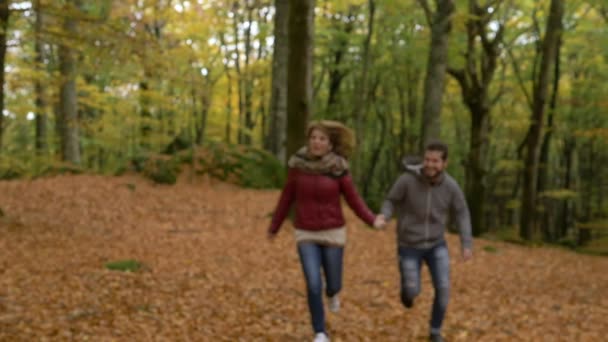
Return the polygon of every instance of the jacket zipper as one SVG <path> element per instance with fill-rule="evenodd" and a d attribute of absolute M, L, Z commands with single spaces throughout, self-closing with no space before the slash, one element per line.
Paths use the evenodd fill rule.
<path fill-rule="evenodd" d="M 425 222 L 425 243 L 428 243 L 429 237 L 429 221 L 431 206 L 431 191 L 432 189 L 430 185 L 429 185 L 427 189 L 427 204 Z"/>
<path fill-rule="evenodd" d="M 320 212 L 321 212 L 320 208 L 319 193 L 319 188 L 318 183 L 319 181 L 317 176 L 314 177 L 315 181 L 315 200 L 317 212 L 317 219 L 319 219 L 320 221 L 321 217 Z"/>

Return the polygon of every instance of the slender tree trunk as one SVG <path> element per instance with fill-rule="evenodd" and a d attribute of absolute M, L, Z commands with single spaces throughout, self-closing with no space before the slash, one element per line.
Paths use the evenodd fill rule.
<path fill-rule="evenodd" d="M 150 107 L 149 82 L 149 73 L 144 69 L 144 79 L 139 84 L 139 96 L 140 114 L 141 122 L 140 126 L 141 136 L 141 141 L 140 146 L 145 150 L 151 149 L 150 137 L 152 130 L 152 115 Z M 146 69 L 146 66 L 143 67 Z"/>
<path fill-rule="evenodd" d="M 555 56 L 552 94 L 549 106 L 546 129 L 542 143 L 540 152 L 539 169 L 539 174 L 537 186 L 537 192 L 541 193 L 547 190 L 550 177 L 549 170 L 549 159 L 551 139 L 553 132 L 555 112 L 557 109 L 557 102 L 559 90 L 559 83 L 561 75 L 560 71 L 561 39 L 558 42 L 557 50 Z M 553 212 L 547 208 L 546 208 L 543 214 L 542 225 L 541 229 L 543 233 L 543 235 L 549 239 L 555 238 L 556 234 L 551 234 L 551 232 L 554 228 L 549 217 L 553 215 Z"/>
<path fill-rule="evenodd" d="M 207 95 L 203 95 L 204 99 L 203 100 L 202 107 L 200 111 L 200 115 L 196 138 L 196 144 L 201 145 L 205 138 L 205 134 L 207 123 L 209 112 L 210 107 L 211 109 L 211 98 Z"/>
<path fill-rule="evenodd" d="M 7 45 L 7 37 L 8 23 L 10 14 L 9 7 L 9 0 L 0 0 L 0 154 L 2 153 L 4 136 L 4 104 L 5 92 L 4 88 L 5 82 L 5 61 Z"/>
<path fill-rule="evenodd" d="M 35 91 L 35 106 L 36 110 L 35 123 L 35 145 L 37 154 L 42 155 L 46 154 L 47 150 L 47 116 L 45 112 L 44 89 L 41 81 L 37 78 L 34 85 Z M 36 14 L 35 29 L 35 40 L 34 44 L 35 56 L 35 61 L 37 70 L 43 70 L 43 50 L 41 37 L 42 23 L 42 12 L 40 2 L 40 0 L 36 0 L 34 3 L 34 9 Z"/>
<path fill-rule="evenodd" d="M 419 96 L 418 91 L 421 72 L 418 68 L 414 68 L 410 67 L 408 69 L 407 102 L 407 107 L 409 128 L 410 132 L 408 142 L 408 153 L 415 153 L 416 151 L 417 142 L 418 138 L 416 134 L 414 134 L 414 125 L 418 114 L 419 100 Z"/>
<path fill-rule="evenodd" d="M 599 176 L 597 180 L 597 185 L 596 189 L 597 193 L 596 202 L 596 209 L 598 214 L 598 218 L 606 218 L 606 212 L 604 209 L 604 202 L 605 178 L 602 174 L 603 170 L 601 167 L 598 171 Z M 598 165 L 603 166 L 601 165 L 606 165 L 605 161 L 606 159 L 601 155 L 598 161 Z"/>
<path fill-rule="evenodd" d="M 276 11 L 274 21 L 274 49 L 273 54 L 271 95 L 270 114 L 270 133 L 267 138 L 269 150 L 282 162 L 286 162 L 286 142 L 287 120 L 287 92 L 288 48 L 289 0 L 275 0 L 275 5 Z"/>
<path fill-rule="evenodd" d="M 76 165 L 80 165 L 81 159 L 79 141 L 79 126 L 77 102 L 76 77 L 76 63 L 75 52 L 68 44 L 62 43 L 59 48 L 59 59 L 61 80 L 60 97 L 60 109 L 62 117 L 62 132 L 61 138 L 62 144 L 62 160 L 71 162 Z M 77 26 L 76 19 L 69 14 L 65 17 L 63 28 L 65 33 L 71 38 L 77 36 Z M 72 0 L 67 2 L 68 6 L 74 11 L 81 6 L 79 0 Z"/>
<path fill-rule="evenodd" d="M 563 152 L 564 156 L 565 164 L 565 169 L 564 182 L 563 187 L 567 190 L 571 190 L 572 172 L 573 162 L 574 144 L 574 140 L 571 138 L 566 138 L 564 144 Z M 566 199 L 562 205 L 561 213 L 560 232 L 560 238 L 567 236 L 571 221 L 571 200 Z"/>
<path fill-rule="evenodd" d="M 245 65 L 243 85 L 244 87 L 244 117 L 245 133 L 243 137 L 243 143 L 250 146 L 252 142 L 252 134 L 255 124 L 253 117 L 252 99 L 253 93 L 253 77 L 250 66 L 250 57 L 252 48 L 251 41 L 251 28 L 253 21 L 252 12 L 253 14 L 253 7 L 249 5 L 249 1 L 246 1 L 247 7 L 247 22 L 250 23 L 245 30 Z"/>
<path fill-rule="evenodd" d="M 376 91 L 374 90 L 379 86 L 379 79 L 373 87 L 370 98 L 372 104 L 376 109 L 376 115 L 379 123 L 378 142 L 376 146 L 374 146 L 372 153 L 372 157 L 369 164 L 369 168 L 362 178 L 363 189 L 362 194 L 364 198 L 369 198 L 371 181 L 374 177 L 375 171 L 378 166 L 382 148 L 384 146 L 387 133 L 387 114 L 385 109 L 388 99 L 383 99 L 383 103 L 379 103 L 375 95 Z M 389 94 L 388 89 L 385 89 L 386 93 Z"/>
<path fill-rule="evenodd" d="M 544 39 L 542 43 L 542 52 L 540 66 L 535 82 L 533 94 L 532 120 L 527 140 L 524 161 L 523 189 L 522 194 L 522 211 L 520 219 L 520 236 L 526 240 L 530 240 L 536 235 L 537 213 L 536 209 L 537 203 L 537 185 L 539 154 L 539 149 L 542 137 L 542 130 L 544 123 L 546 107 L 546 99 L 551 75 L 552 63 L 554 63 L 557 52 L 562 29 L 562 21 L 564 10 L 564 5 L 563 0 L 552 0 Z"/>
<path fill-rule="evenodd" d="M 407 132 L 407 114 L 408 114 L 406 105 L 405 96 L 405 91 L 400 83 L 399 77 L 395 77 L 396 87 L 399 111 L 399 129 L 398 144 L 399 154 L 398 158 L 402 158 L 406 155 L 407 145 L 406 141 L 408 137 Z"/>
<path fill-rule="evenodd" d="M 455 8 L 453 0 L 437 0 L 437 9 L 432 20 L 431 31 L 431 40 L 424 89 L 423 110 L 420 145 L 419 148 L 422 152 L 429 141 L 440 137 L 440 118 L 448 58 L 449 35 L 451 28 L 451 18 Z M 425 3 L 426 6 L 426 1 L 418 0 Z"/>
<path fill-rule="evenodd" d="M 232 9 L 233 17 L 233 27 L 234 43 L 235 47 L 234 56 L 237 83 L 238 105 L 238 114 L 237 141 L 238 145 L 244 143 L 244 132 L 245 102 L 244 97 L 245 79 L 241 65 L 240 39 L 238 26 L 240 18 L 239 7 L 239 1 L 234 1 Z"/>
<path fill-rule="evenodd" d="M 365 141 L 364 130 L 364 114 L 368 105 L 368 87 L 369 69 L 371 62 L 371 42 L 374 32 L 375 8 L 375 0 L 368 0 L 368 15 L 367 32 L 364 43 L 362 61 L 362 71 L 361 78 L 358 84 L 356 94 L 355 92 L 354 111 L 353 116 L 355 120 L 355 130 L 357 139 L 362 142 Z M 358 183 L 362 180 L 363 174 L 363 150 L 359 149 L 358 157 L 353 165 L 354 173 Z M 366 145 L 362 143 L 358 145 L 361 148 Z"/>
<path fill-rule="evenodd" d="M 291 155 L 306 143 L 305 131 L 309 116 L 312 116 L 313 107 L 312 98 L 312 82 L 313 62 L 314 10 L 315 0 L 301 0 L 290 3 L 289 14 L 289 46 L 288 69 L 288 111 L 287 134 L 287 154 Z"/>
<path fill-rule="evenodd" d="M 196 131 L 195 140 L 196 144 L 201 145 L 204 141 L 208 118 L 210 110 L 212 106 L 213 96 L 213 89 L 216 83 L 219 79 L 219 77 L 212 78 L 212 72 L 208 71 L 207 75 L 203 76 L 203 86 L 204 86 L 200 95 L 201 105 L 200 112 L 198 110 L 195 105 L 194 107 L 195 113 L 201 113 L 194 116 L 197 118 L 196 123 Z M 196 96 L 194 92 L 192 96 Z M 196 104 L 196 100 L 192 102 Z M 193 84 L 197 84 L 194 81 Z M 193 87 L 193 93 L 195 90 Z"/>
<path fill-rule="evenodd" d="M 329 67 L 329 90 L 326 113 L 329 115 L 334 115 L 334 112 L 338 103 L 338 96 L 343 80 L 347 73 L 342 66 L 343 59 L 347 51 L 350 35 L 354 27 L 355 18 L 354 17 L 354 7 L 350 6 L 349 13 L 345 16 L 349 19 L 344 23 L 343 17 L 341 17 L 332 21 L 336 26 L 343 26 L 342 33 L 336 36 L 337 41 L 332 44 L 333 60 Z"/>
<path fill-rule="evenodd" d="M 225 142 L 229 144 L 231 141 L 231 133 L 232 111 L 232 79 L 229 72 L 226 70 L 227 82 L 227 92 L 225 116 L 226 120 L 225 125 Z"/>

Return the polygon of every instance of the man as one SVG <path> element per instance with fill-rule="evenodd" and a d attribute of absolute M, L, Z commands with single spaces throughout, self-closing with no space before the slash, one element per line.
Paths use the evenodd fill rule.
<path fill-rule="evenodd" d="M 397 232 L 399 263 L 401 278 L 401 299 L 405 307 L 409 308 L 413 306 L 415 297 L 420 293 L 420 272 L 423 260 L 429 268 L 435 292 L 430 323 L 430 339 L 434 342 L 442 342 L 441 329 L 449 299 L 449 256 L 444 234 L 449 212 L 452 211 L 460 232 L 462 259 L 466 261 L 472 258 L 472 242 L 470 216 L 464 195 L 456 182 L 445 170 L 448 163 L 448 148 L 444 143 L 436 141 L 427 145 L 422 164 L 411 164 L 412 160 L 406 161 L 406 172 L 399 177 L 390 190 L 382 208 L 382 213 L 376 219 L 378 225 L 384 224 L 396 211 L 398 219 Z"/>

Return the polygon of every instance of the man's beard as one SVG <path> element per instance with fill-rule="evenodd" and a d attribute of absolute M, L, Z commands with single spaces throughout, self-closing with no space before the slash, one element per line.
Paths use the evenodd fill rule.
<path fill-rule="evenodd" d="M 429 175 L 427 171 L 425 170 L 423 170 L 424 177 L 431 181 L 437 180 L 441 175 L 443 171 L 444 170 L 433 170 L 433 175 Z"/>

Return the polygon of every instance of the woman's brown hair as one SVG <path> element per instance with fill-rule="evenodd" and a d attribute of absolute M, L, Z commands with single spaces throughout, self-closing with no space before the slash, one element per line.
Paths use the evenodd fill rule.
<path fill-rule="evenodd" d="M 343 124 L 337 121 L 327 120 L 320 120 L 318 121 L 313 121 L 309 123 L 306 133 L 306 137 L 309 138 L 312 133 L 315 129 L 322 131 L 328 136 L 333 147 L 333 152 L 334 152 L 346 158 L 349 158 L 355 147 L 356 141 L 354 132 Z"/>

